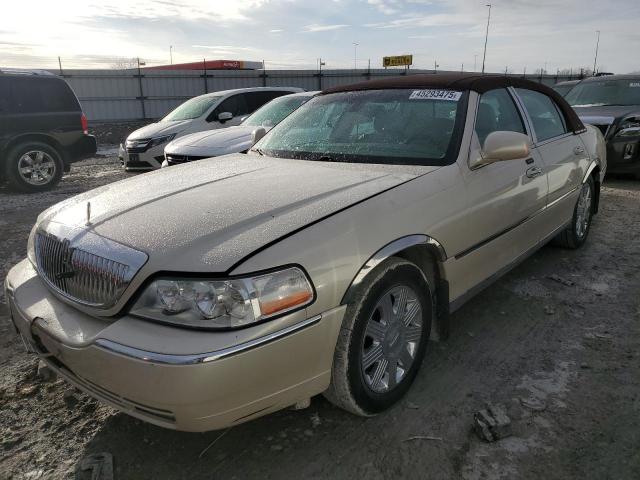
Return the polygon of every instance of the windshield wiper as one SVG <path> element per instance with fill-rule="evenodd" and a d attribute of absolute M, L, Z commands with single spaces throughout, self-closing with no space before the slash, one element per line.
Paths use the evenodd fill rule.
<path fill-rule="evenodd" d="M 265 155 L 263 151 L 259 148 L 253 148 L 250 150 L 257 153 L 261 156 L 263 156 Z"/>

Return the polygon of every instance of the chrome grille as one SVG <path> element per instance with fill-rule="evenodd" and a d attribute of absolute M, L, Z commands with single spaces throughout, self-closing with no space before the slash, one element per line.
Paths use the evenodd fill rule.
<path fill-rule="evenodd" d="M 51 287 L 70 299 L 86 305 L 101 308 L 108 308 L 114 306 L 141 265 L 136 265 L 135 270 L 129 265 L 88 251 L 72 244 L 71 240 L 59 238 L 55 235 L 44 232 L 37 232 L 35 238 L 35 253 L 38 271 Z"/>

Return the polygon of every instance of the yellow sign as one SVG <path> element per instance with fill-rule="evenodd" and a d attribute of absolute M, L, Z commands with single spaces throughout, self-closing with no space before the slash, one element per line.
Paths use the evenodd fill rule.
<path fill-rule="evenodd" d="M 389 56 L 383 57 L 383 67 L 403 66 L 407 66 L 412 65 L 412 55 L 402 55 L 398 56 Z"/>

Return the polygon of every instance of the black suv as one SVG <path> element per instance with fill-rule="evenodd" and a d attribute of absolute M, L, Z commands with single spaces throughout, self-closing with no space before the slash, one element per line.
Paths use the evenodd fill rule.
<path fill-rule="evenodd" d="M 59 182 L 64 172 L 68 172 L 72 162 L 91 156 L 96 153 L 97 147 L 95 137 L 87 134 L 87 120 L 74 93 L 64 80 L 46 71 L 13 71 L 0 69 L 0 180 L 6 180 L 12 188 L 22 191 L 33 192 L 50 189 Z"/>

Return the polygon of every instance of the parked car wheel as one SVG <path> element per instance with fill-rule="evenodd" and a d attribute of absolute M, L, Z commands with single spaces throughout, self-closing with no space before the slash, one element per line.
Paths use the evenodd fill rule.
<path fill-rule="evenodd" d="M 593 212 L 595 189 L 593 177 L 590 176 L 586 182 L 582 185 L 578 199 L 575 207 L 571 225 L 560 233 L 555 239 L 555 243 L 563 248 L 577 249 L 585 242 L 590 229 Z"/>
<path fill-rule="evenodd" d="M 379 267 L 377 273 L 368 277 L 347 309 L 335 351 L 331 384 L 325 395 L 334 404 L 357 415 L 370 416 L 387 409 L 401 398 L 410 387 L 421 365 L 429 338 L 433 311 L 431 289 L 425 277 L 416 265 L 399 258 L 392 258 Z"/>
<path fill-rule="evenodd" d="M 55 186 L 60 180 L 63 174 L 64 166 L 60 154 L 49 145 L 41 142 L 26 142 L 18 145 L 11 149 L 7 157 L 6 170 L 6 178 L 13 189 L 26 192 L 35 192 L 48 190 Z"/>

